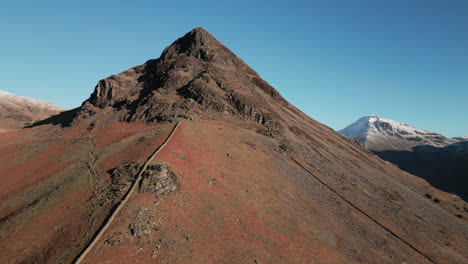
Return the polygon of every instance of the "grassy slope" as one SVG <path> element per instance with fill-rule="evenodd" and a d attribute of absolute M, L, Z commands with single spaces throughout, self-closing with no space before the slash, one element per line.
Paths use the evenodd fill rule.
<path fill-rule="evenodd" d="M 128 262 L 157 263 L 345 263 L 353 262 L 372 263 L 431 263 L 407 245 L 337 196 L 301 168 L 296 165 L 283 153 L 277 150 L 278 144 L 274 139 L 223 123 L 200 123 L 192 122 L 183 124 L 171 141 L 155 160 L 165 161 L 173 167 L 181 182 L 181 191 L 159 199 L 151 194 L 135 194 L 108 232 L 88 256 L 86 263 L 122 263 L 122 259 Z M 367 213 L 427 254 L 424 244 L 430 244 L 434 251 L 429 257 L 443 259 L 448 263 L 456 263 L 464 259 L 463 234 L 454 234 L 445 222 L 436 226 L 451 236 L 452 246 L 443 245 L 443 241 L 416 241 L 410 228 L 412 224 L 419 224 L 413 206 L 419 202 L 446 217 L 446 211 L 439 212 L 436 206 L 425 200 L 408 203 L 397 193 L 392 197 L 382 189 L 377 194 L 398 205 L 407 223 L 402 225 L 399 221 L 388 218 L 371 206 L 364 208 Z M 149 234 L 133 237 L 127 227 L 136 221 L 138 213 L 147 210 L 154 224 Z M 362 184 L 351 199 L 353 203 L 359 204 L 361 193 L 370 192 L 371 185 Z M 457 228 L 466 231 L 460 221 Z M 106 241 L 114 240 L 119 242 L 111 245 Z M 394 217 L 399 213 L 386 212 Z M 218 184 L 212 184 L 214 178 Z M 404 196 L 407 190 L 401 190 Z"/>

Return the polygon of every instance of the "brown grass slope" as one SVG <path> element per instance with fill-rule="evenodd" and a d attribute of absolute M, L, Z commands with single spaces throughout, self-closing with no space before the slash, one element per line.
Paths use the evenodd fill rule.
<path fill-rule="evenodd" d="M 3 187 L 0 191 L 0 261 L 7 263 L 70 263 L 88 243 L 132 182 L 134 171 L 121 166 L 133 161 L 142 162 L 162 143 L 176 121 L 182 121 L 180 127 L 154 161 L 166 163 L 176 175 L 180 186 L 177 191 L 162 195 L 141 192 L 134 194 L 84 260 L 85 263 L 288 263 L 463 263 L 468 261 L 466 240 L 468 229 L 466 222 L 467 205 L 457 197 L 434 189 L 424 181 L 402 171 L 307 116 L 290 104 L 254 71 L 202 28 L 196 28 L 165 49 L 160 58 L 100 81 L 92 95 L 73 115 L 73 120 L 64 120 L 64 115 L 53 118 L 35 127 L 0 135 L 0 179 Z"/>

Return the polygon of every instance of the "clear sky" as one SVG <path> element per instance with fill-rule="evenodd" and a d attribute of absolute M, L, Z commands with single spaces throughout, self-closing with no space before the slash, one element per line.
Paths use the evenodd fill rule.
<path fill-rule="evenodd" d="M 366 115 L 375 114 L 450 136 L 468 136 L 468 0 L 370 0 L 246 1 L 242 0 L 230 1 L 87 1 L 28 1 L 0 1 L 0 89 L 26 96 L 53 102 L 65 108 L 74 108 L 89 96 L 98 80 L 158 57 L 164 48 L 194 27 L 202 26 L 233 51 L 283 94 L 285 98 L 313 118 L 335 129 L 340 129 Z"/>

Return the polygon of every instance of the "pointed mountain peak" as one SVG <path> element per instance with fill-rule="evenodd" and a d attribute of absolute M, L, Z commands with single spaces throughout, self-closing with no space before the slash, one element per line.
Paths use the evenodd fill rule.
<path fill-rule="evenodd" d="M 213 40 L 214 38 L 213 36 L 202 27 L 198 27 L 193 29 L 184 36 L 186 38 L 191 39 L 201 45 L 209 44 L 210 39 Z"/>
<path fill-rule="evenodd" d="M 181 55 L 183 55 L 200 58 L 204 60 L 212 60 L 212 51 L 217 50 L 221 47 L 225 47 L 202 27 L 198 27 L 193 29 L 182 37 L 178 39 L 162 52 L 161 59 L 165 61 L 172 59 Z"/>
<path fill-rule="evenodd" d="M 202 27 L 198 27 L 193 29 L 182 37 L 178 39 L 175 43 L 182 44 L 184 44 L 188 46 L 192 46 L 196 47 L 207 46 L 211 44 L 219 44 L 219 42 L 208 32 L 203 28 Z"/>
<path fill-rule="evenodd" d="M 166 48 L 159 59 L 150 60 L 146 63 L 100 81 L 89 99 L 84 102 L 77 115 L 78 119 L 90 117 L 101 110 L 109 107 L 120 112 L 120 120 L 154 122 L 171 121 L 179 117 L 198 118 L 219 118 L 229 116 L 234 116 L 255 121 L 264 125 L 271 131 L 276 128 L 276 121 L 273 117 L 282 115 L 280 109 L 290 106 L 285 99 L 270 85 L 238 57 L 203 28 L 199 27 L 190 31 Z M 281 104 L 277 108 L 273 107 L 276 103 Z"/>

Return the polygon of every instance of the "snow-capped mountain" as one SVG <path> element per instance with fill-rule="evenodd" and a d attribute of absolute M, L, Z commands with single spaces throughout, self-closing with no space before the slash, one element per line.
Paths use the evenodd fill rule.
<path fill-rule="evenodd" d="M 357 140 L 379 157 L 396 165 L 401 169 L 418 176 L 422 177 L 435 187 L 458 195 L 468 201 L 468 191 L 466 187 L 468 183 L 466 176 L 468 172 L 468 137 L 459 137 L 449 138 L 437 133 L 425 130 L 420 130 L 406 124 L 383 118 L 374 115 L 361 118 L 352 124 L 338 132 L 347 137 Z"/>
<path fill-rule="evenodd" d="M 18 95 L 13 94 L 5 91 L 0 90 L 0 129 L 7 129 L 20 128 L 29 123 L 41 120 L 61 112 L 63 109 L 56 105 L 51 103 Z"/>
<path fill-rule="evenodd" d="M 430 131 L 417 129 L 409 125 L 388 119 L 383 118 L 376 115 L 372 115 L 361 118 L 352 124 L 338 132 L 345 136 L 356 140 L 362 143 L 367 148 L 374 151 L 393 150 L 411 150 L 415 147 L 425 145 L 437 147 L 444 147 L 459 142 L 468 140 L 468 137 L 447 138 L 440 134 Z"/>

